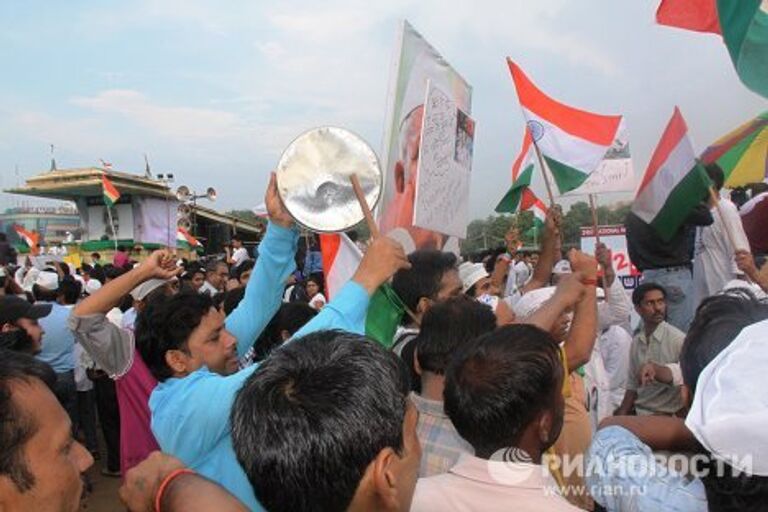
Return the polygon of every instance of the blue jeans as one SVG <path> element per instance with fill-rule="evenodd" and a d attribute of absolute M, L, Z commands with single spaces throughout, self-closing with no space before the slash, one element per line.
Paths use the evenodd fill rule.
<path fill-rule="evenodd" d="M 673 267 L 662 269 L 651 269 L 643 271 L 643 282 L 652 282 L 662 286 L 666 289 L 667 322 L 686 333 L 694 317 L 693 302 L 693 283 L 691 270 L 686 267 Z"/>

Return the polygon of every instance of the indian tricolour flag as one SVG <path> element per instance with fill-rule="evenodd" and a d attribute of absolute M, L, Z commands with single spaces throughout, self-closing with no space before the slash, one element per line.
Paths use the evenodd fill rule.
<path fill-rule="evenodd" d="M 498 213 L 512 213 L 518 210 L 522 199 L 524 190 L 530 187 L 534 168 L 535 155 L 531 135 L 526 127 L 523 142 L 520 152 L 514 162 L 512 169 L 512 186 L 498 204 L 494 210 Z"/>
<path fill-rule="evenodd" d="M 548 208 L 544 202 L 536 196 L 534 192 L 529 188 L 524 191 L 520 207 L 521 211 L 525 211 L 529 210 L 532 211 L 534 219 L 534 227 L 537 229 L 541 229 L 544 227 Z"/>
<path fill-rule="evenodd" d="M 319 236 L 327 292 L 331 301 L 341 288 L 352 278 L 364 256 L 354 243 L 346 235 L 342 234 L 323 234 Z M 371 298 L 366 318 L 365 332 L 367 336 L 387 348 L 392 346 L 395 333 L 404 313 L 404 307 L 402 302 L 389 284 L 383 284 L 374 294 Z"/>
<path fill-rule="evenodd" d="M 702 202 L 710 185 L 710 181 L 703 167 L 697 162 L 695 153 L 687 132 L 687 126 L 677 106 L 650 161 L 632 207 L 632 212 L 655 229 L 661 238 L 665 240 L 671 239 L 694 207 Z"/>
<path fill-rule="evenodd" d="M 191 234 L 183 227 L 177 227 L 177 242 L 182 242 L 187 244 L 193 248 L 198 247 L 202 247 L 202 244 Z"/>
<path fill-rule="evenodd" d="M 119 199 L 120 198 L 120 194 L 116 187 L 112 183 L 106 176 L 107 175 L 102 175 L 102 179 L 103 195 L 105 204 L 110 207 L 114 206 Z"/>
<path fill-rule="evenodd" d="M 37 233 L 27 230 L 23 227 L 19 225 L 14 225 L 14 229 L 17 234 L 25 243 L 30 249 L 34 249 L 38 244 L 39 240 L 39 236 Z"/>
<path fill-rule="evenodd" d="M 361 252 L 355 244 L 347 235 L 343 234 L 319 234 L 326 293 L 330 301 L 344 285 L 350 280 L 357 269 L 363 256 Z"/>
<path fill-rule="evenodd" d="M 695 31 L 721 34 L 739 78 L 746 86 L 764 97 L 768 97 L 768 10 L 768 0 L 662 0 L 655 15 L 659 24 Z"/>
<path fill-rule="evenodd" d="M 546 165 L 551 173 L 561 194 L 579 187 L 598 166 L 616 137 L 622 116 L 596 114 L 571 107 L 557 101 L 540 91 L 515 63 L 508 59 L 508 64 L 518 95 L 519 99 L 533 142 L 540 152 Z"/>

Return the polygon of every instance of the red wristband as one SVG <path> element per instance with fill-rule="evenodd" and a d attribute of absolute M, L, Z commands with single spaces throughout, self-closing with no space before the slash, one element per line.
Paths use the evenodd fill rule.
<path fill-rule="evenodd" d="M 597 286 L 597 279 L 593 278 L 592 279 L 588 278 L 582 278 L 581 283 L 586 286 Z"/>
<path fill-rule="evenodd" d="M 186 468 L 180 468 L 173 471 L 166 476 L 160 485 L 156 494 L 155 499 L 155 512 L 161 512 L 161 502 L 163 494 L 169 485 L 174 479 L 180 475 L 185 474 L 196 474 L 193 470 Z"/>

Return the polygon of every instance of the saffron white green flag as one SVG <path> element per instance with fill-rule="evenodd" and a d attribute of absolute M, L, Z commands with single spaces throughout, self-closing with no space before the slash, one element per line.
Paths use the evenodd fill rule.
<path fill-rule="evenodd" d="M 577 109 L 559 102 L 540 91 L 515 63 L 508 59 L 508 64 L 525 118 L 534 143 L 541 153 L 543 159 L 550 171 L 560 193 L 563 194 L 581 186 L 602 161 L 608 149 L 613 143 L 623 116 L 597 114 Z"/>
<path fill-rule="evenodd" d="M 706 196 L 711 183 L 704 169 L 698 161 L 687 132 L 687 126 L 677 106 L 650 161 L 632 207 L 632 211 L 641 219 L 653 227 L 662 239 L 667 240 L 671 239 L 683 223 L 688 215 Z"/>

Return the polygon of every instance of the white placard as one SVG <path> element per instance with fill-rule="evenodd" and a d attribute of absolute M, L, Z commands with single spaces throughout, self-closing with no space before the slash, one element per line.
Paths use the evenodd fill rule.
<path fill-rule="evenodd" d="M 413 225 L 418 227 L 461 238 L 465 238 L 468 221 L 468 211 L 470 176 L 475 128 L 474 120 L 458 109 L 451 96 L 428 80 L 417 174 Z"/>
<path fill-rule="evenodd" d="M 614 142 L 595 171 L 591 173 L 584 183 L 577 188 L 563 195 L 572 196 L 603 193 L 608 192 L 634 192 L 636 187 L 634 171 L 627 132 L 623 119 Z"/>

